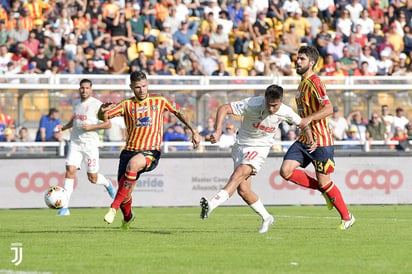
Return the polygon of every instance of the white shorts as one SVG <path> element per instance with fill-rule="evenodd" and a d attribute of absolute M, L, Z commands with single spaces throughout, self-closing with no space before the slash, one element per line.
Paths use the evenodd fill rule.
<path fill-rule="evenodd" d="M 234 163 L 234 170 L 241 164 L 246 164 L 252 166 L 253 170 L 252 176 L 253 175 L 257 174 L 263 165 L 270 151 L 270 147 L 259 147 L 243 146 L 238 144 L 234 144 L 232 151 L 232 156 Z"/>
<path fill-rule="evenodd" d="M 67 165 L 76 166 L 80 171 L 82 162 L 84 162 L 87 167 L 87 173 L 97 173 L 99 170 L 99 148 L 95 145 L 90 145 L 86 146 L 84 145 L 80 146 L 76 144 L 71 142 L 69 146 L 69 150 L 66 159 L 65 163 L 67 167 Z"/>

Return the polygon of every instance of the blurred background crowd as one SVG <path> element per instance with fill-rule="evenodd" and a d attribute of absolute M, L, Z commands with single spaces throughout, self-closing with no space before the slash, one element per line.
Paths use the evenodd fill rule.
<path fill-rule="evenodd" d="M 411 72 L 412 27 L 411 22 L 412 2 L 404 0 L 207 0 L 51 0 L 1 0 L 0 17 L 0 73 L 9 74 L 24 73 L 109 74 L 125 74 L 135 70 L 143 70 L 152 75 L 294 75 L 294 63 L 297 48 L 304 44 L 317 46 L 322 57 L 318 65 L 319 72 L 323 75 L 341 76 L 346 75 L 404 75 Z"/>

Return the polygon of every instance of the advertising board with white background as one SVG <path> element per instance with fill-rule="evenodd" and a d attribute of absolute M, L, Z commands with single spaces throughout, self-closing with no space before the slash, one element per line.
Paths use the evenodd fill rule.
<path fill-rule="evenodd" d="M 198 206 L 201 197 L 211 198 L 225 185 L 233 170 L 233 163 L 230 157 L 225 158 L 161 158 L 158 167 L 153 171 L 142 174 L 136 185 L 133 195 L 133 207 Z M 336 169 L 332 176 L 333 181 L 338 185 L 347 204 L 412 204 L 412 173 L 410 169 L 412 162 L 411 157 L 335 157 Z M 0 163 L 3 173 L 0 179 L 0 208 L 46 208 L 43 197 L 46 189 L 51 185 L 63 185 L 65 167 L 64 159 L 60 158 L 55 159 L 1 159 Z M 321 205 L 325 203 L 319 192 L 302 188 L 281 178 L 278 172 L 282 162 L 282 157 L 269 157 L 261 170 L 252 180 L 252 188 L 266 205 Z M 110 207 L 111 200 L 104 187 L 89 183 L 84 169 L 79 171 L 71 201 L 71 207 Z M 111 179 L 117 187 L 117 174 L 118 158 L 102 158 L 100 164 L 101 168 L 100 172 Z M 223 205 L 244 205 L 243 201 L 236 193 Z M 307 172 L 314 176 L 313 168 L 309 168 Z"/>

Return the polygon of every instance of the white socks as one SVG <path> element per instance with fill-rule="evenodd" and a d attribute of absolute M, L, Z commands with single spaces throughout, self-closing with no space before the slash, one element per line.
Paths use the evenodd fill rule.
<path fill-rule="evenodd" d="M 63 186 L 66 191 L 67 199 L 68 197 L 68 203 L 70 200 L 70 198 L 73 191 L 74 183 L 74 179 L 65 178 L 64 181 L 64 186 Z"/>
<path fill-rule="evenodd" d="M 97 185 L 105 185 L 103 186 L 107 187 L 109 186 L 109 182 L 107 178 L 103 175 L 99 173 L 98 174 L 98 178 L 96 184 Z"/>
<path fill-rule="evenodd" d="M 212 200 L 209 201 L 209 214 L 217 207 L 222 204 L 229 199 L 229 195 L 227 191 L 223 189 L 222 189 L 214 196 Z"/>
<path fill-rule="evenodd" d="M 270 215 L 264 206 L 260 199 L 259 199 L 254 203 L 249 206 L 257 213 L 257 214 L 261 216 L 263 220 L 266 220 Z"/>

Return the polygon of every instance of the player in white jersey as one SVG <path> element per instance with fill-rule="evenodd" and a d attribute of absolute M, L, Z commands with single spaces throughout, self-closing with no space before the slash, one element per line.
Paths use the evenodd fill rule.
<path fill-rule="evenodd" d="M 307 124 L 292 108 L 283 104 L 283 88 L 276 85 L 270 85 L 265 92 L 265 96 L 252 97 L 220 106 L 217 112 L 216 119 L 216 131 L 211 136 L 211 142 L 214 143 L 218 142 L 221 135 L 224 122 L 228 114 L 244 116 L 242 122 L 237 134 L 236 142 L 232 150 L 232 156 L 234 163 L 234 170 L 226 186 L 215 195 L 210 201 L 203 197 L 200 199 L 201 212 L 200 217 L 203 219 L 208 218 L 214 209 L 225 202 L 233 195 L 236 190 L 242 198 L 255 212 L 261 216 L 262 223 L 258 233 L 265 233 L 274 222 L 274 217 L 270 215 L 257 195 L 251 188 L 251 176 L 256 174 L 261 168 L 264 163 L 273 144 L 275 135 L 280 123 L 284 121 L 300 126 Z M 300 129 L 311 139 L 312 137 L 311 130 L 307 126 Z M 315 142 L 311 142 L 315 145 L 310 147 L 310 151 L 314 151 L 317 148 Z"/>
<path fill-rule="evenodd" d="M 83 161 L 87 166 L 87 173 L 88 179 L 91 183 L 96 184 L 104 185 L 111 197 L 115 197 L 116 191 L 110 180 L 106 178 L 99 172 L 99 141 L 98 129 L 107 129 L 111 127 L 110 119 L 100 123 L 97 114 L 102 102 L 92 96 L 92 81 L 83 78 L 80 82 L 79 94 L 80 98 L 73 103 L 73 118 L 65 125 L 60 130 L 64 130 L 72 128 L 68 154 L 66 158 L 66 170 L 64 182 L 64 186 L 69 200 L 73 191 L 74 182 L 76 174 L 76 171 L 80 169 Z M 65 216 L 70 215 L 69 206 L 58 210 L 58 216 Z"/>

